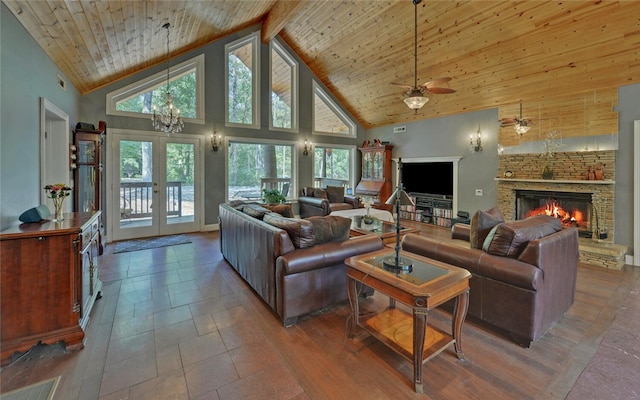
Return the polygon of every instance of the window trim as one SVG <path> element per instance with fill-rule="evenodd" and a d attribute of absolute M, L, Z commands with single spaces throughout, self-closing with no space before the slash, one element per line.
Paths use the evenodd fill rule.
<path fill-rule="evenodd" d="M 268 139 L 252 137 L 235 137 L 231 136 L 225 138 L 225 148 L 228 150 L 232 142 L 240 143 L 259 144 L 263 144 L 284 145 L 292 147 L 292 167 L 291 185 L 289 191 L 290 194 L 286 201 L 297 201 L 298 185 L 298 168 L 299 164 L 298 149 L 298 141 L 280 140 Z M 227 151 L 224 162 L 225 196 L 225 202 L 229 203 L 229 162 L 228 164 L 230 151 Z"/>
<path fill-rule="evenodd" d="M 282 131 L 295 133 L 299 133 L 299 117 L 298 108 L 299 84 L 299 64 L 284 46 L 277 40 L 273 40 L 270 42 L 269 53 L 269 129 L 275 131 Z M 291 128 L 275 127 L 273 124 L 273 105 L 271 92 L 272 86 L 272 57 L 273 51 L 277 52 L 290 66 L 292 70 L 291 83 Z"/>
<path fill-rule="evenodd" d="M 329 143 L 313 143 L 313 150 L 311 153 L 312 181 L 315 181 L 316 177 L 315 170 L 315 148 L 328 148 L 345 149 L 350 151 L 350 172 L 349 187 L 352 188 L 352 193 L 355 193 L 355 189 L 356 181 L 355 183 L 356 171 L 356 160 L 355 158 L 356 154 L 357 146 L 353 145 L 344 145 Z"/>
<path fill-rule="evenodd" d="M 260 59 L 260 43 L 259 36 L 260 32 L 256 31 L 242 38 L 226 44 L 225 49 L 224 65 L 225 71 L 224 77 L 225 83 L 225 127 L 239 127 L 257 129 L 261 128 L 260 119 L 260 68 L 261 64 Z M 229 53 L 238 48 L 245 46 L 252 43 L 252 90 L 253 94 L 252 103 L 252 124 L 242 124 L 229 121 Z"/>
<path fill-rule="evenodd" d="M 135 112 L 121 111 L 116 109 L 116 102 L 129 98 L 166 82 L 166 68 L 164 70 L 130 84 L 126 86 L 107 93 L 106 98 L 106 115 L 112 115 L 143 118 L 151 118 L 152 114 L 148 114 Z M 170 79 L 176 79 L 187 74 L 195 68 L 196 80 L 196 118 L 183 118 L 185 122 L 200 124 L 205 124 L 205 57 L 203 53 L 197 56 L 174 66 L 169 68 L 169 75 Z"/>
<path fill-rule="evenodd" d="M 355 124 L 340 107 L 314 79 L 312 82 L 312 107 L 311 111 L 312 117 L 312 135 L 322 135 L 342 137 L 350 137 L 355 138 L 357 135 L 356 125 Z M 315 125 L 315 97 L 316 93 L 325 103 L 348 128 L 349 133 L 345 134 L 321 131 L 317 131 Z"/>

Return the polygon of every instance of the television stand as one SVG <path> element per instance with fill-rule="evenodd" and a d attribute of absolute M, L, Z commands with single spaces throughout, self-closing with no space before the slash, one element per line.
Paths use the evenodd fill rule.
<path fill-rule="evenodd" d="M 453 197 L 451 196 L 422 193 L 413 193 L 408 193 L 414 201 L 415 206 L 401 206 L 400 218 L 407 219 L 433 225 L 445 227 L 451 227 L 453 217 Z"/>

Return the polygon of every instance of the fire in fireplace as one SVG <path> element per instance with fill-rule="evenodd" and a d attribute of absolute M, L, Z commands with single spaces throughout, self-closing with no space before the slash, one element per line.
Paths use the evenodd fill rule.
<path fill-rule="evenodd" d="M 549 215 L 558 218 L 564 226 L 578 227 L 580 237 L 591 237 L 592 233 L 590 222 L 590 217 L 592 210 L 592 193 L 557 192 L 544 191 L 516 190 L 516 215 L 517 219 L 522 219 L 536 215 Z"/>

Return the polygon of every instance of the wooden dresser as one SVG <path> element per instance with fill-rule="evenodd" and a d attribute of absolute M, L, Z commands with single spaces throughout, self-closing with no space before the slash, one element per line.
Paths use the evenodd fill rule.
<path fill-rule="evenodd" d="M 5 365 L 12 361 L 12 356 L 26 351 L 39 342 L 46 344 L 54 344 L 61 341 L 65 343 L 67 351 L 84 347 L 84 333 L 92 306 L 100 294 L 102 283 L 98 277 L 98 257 L 100 238 L 100 211 L 89 213 L 67 213 L 63 221 L 55 222 L 47 220 L 37 223 L 22 224 L 0 232 L 0 315 L 1 364 Z"/>

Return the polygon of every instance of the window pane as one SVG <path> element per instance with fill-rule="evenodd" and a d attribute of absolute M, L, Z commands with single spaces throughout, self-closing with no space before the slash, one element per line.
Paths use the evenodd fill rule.
<path fill-rule="evenodd" d="M 262 189 L 278 189 L 281 193 L 286 192 L 287 197 L 292 197 L 291 186 L 293 145 L 266 144 L 254 143 L 230 142 L 228 154 L 228 200 L 241 199 L 262 200 Z"/>
<path fill-rule="evenodd" d="M 349 134 L 349 127 L 343 123 L 339 117 L 334 113 L 320 96 L 316 93 L 314 93 L 314 123 L 315 121 L 314 129 L 318 132 Z"/>
<path fill-rule="evenodd" d="M 253 53 L 253 43 L 248 43 L 243 46 L 237 48 L 229 52 L 228 59 L 228 82 L 229 122 L 243 124 L 252 124 L 253 122 Z"/>
<path fill-rule="evenodd" d="M 272 104 L 272 119 L 273 127 L 284 128 L 290 129 L 292 125 L 291 103 L 292 99 L 292 68 L 276 49 L 272 48 L 271 56 L 272 66 L 271 64 Z"/>
<path fill-rule="evenodd" d="M 195 145 L 191 144 L 175 143 L 167 143 L 166 148 L 166 161 L 167 205 L 166 211 L 167 217 L 166 224 L 190 222 L 195 221 L 194 202 L 194 181 Z"/>
<path fill-rule="evenodd" d="M 171 80 L 169 88 L 174 106 L 184 118 L 196 118 L 196 72 L 194 67 L 189 73 Z M 153 112 L 153 105 L 159 110 L 166 102 L 166 97 L 167 87 L 166 82 L 144 93 L 139 93 L 134 96 L 116 103 L 116 110 L 149 114 Z"/>
<path fill-rule="evenodd" d="M 331 187 L 339 184 L 346 185 L 350 182 L 351 160 L 351 151 L 348 149 L 316 146 L 314 150 L 314 177 L 319 186 L 327 186 L 323 183 L 329 182 Z"/>

